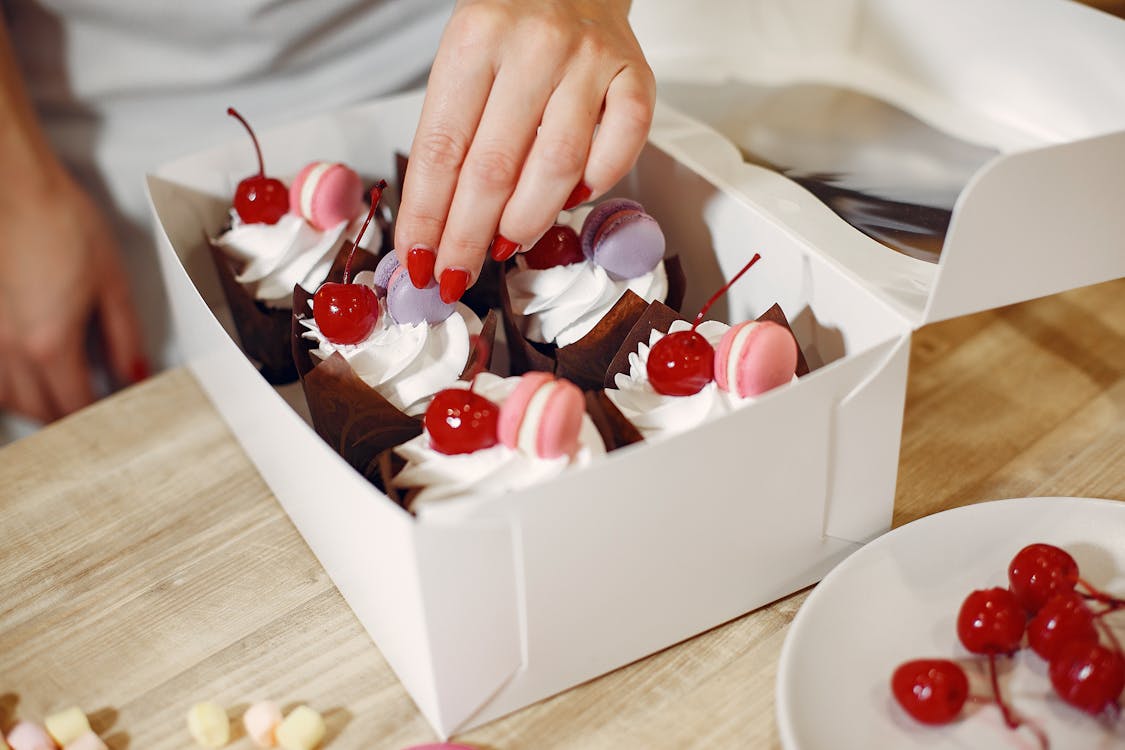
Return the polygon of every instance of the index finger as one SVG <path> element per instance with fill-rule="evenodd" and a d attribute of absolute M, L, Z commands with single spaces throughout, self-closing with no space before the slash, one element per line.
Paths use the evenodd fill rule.
<path fill-rule="evenodd" d="M 444 38 L 432 69 L 420 119 L 412 145 L 395 232 L 395 249 L 400 261 L 412 271 L 411 280 L 418 286 L 425 286 L 432 277 L 433 264 L 462 165 L 468 152 L 493 83 L 495 71 L 482 50 L 488 50 L 487 30 L 462 31 L 451 23 L 445 34 L 456 40 L 448 45 Z M 429 270 L 417 275 L 409 264 L 418 252 L 432 254 L 428 259 Z"/>

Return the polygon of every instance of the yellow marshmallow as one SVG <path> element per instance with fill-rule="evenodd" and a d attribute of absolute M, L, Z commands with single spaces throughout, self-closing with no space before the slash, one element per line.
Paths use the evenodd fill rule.
<path fill-rule="evenodd" d="M 46 717 L 44 723 L 47 731 L 59 746 L 67 745 L 82 735 L 91 730 L 87 717 L 79 707 L 75 706 L 57 712 Z"/>
<path fill-rule="evenodd" d="M 280 746 L 286 750 L 311 750 L 319 744 L 325 735 L 326 729 L 324 721 L 319 713 L 302 704 L 292 711 L 279 726 L 276 731 L 276 738 Z"/>
<path fill-rule="evenodd" d="M 230 729 L 229 720 L 225 711 L 222 707 L 213 702 L 208 701 L 195 704 L 190 710 L 187 715 L 188 728 L 192 736 L 198 744 L 208 748 L 221 748 L 229 742 L 230 736 Z"/>

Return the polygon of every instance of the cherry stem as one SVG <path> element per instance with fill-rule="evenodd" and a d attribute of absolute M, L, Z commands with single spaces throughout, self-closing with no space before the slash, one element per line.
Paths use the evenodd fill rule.
<path fill-rule="evenodd" d="M 350 270 L 352 261 L 358 249 L 358 244 L 364 235 L 375 213 L 383 191 L 387 185 L 386 180 L 380 180 L 377 184 L 372 187 L 370 194 L 370 208 L 366 218 L 362 226 L 354 240 L 344 267 L 343 278 L 343 283 L 348 285 L 350 278 Z"/>
<path fill-rule="evenodd" d="M 1088 593 L 1081 594 L 1088 599 L 1093 599 L 1106 604 L 1111 605 L 1115 608 L 1119 608 L 1125 606 L 1125 599 L 1119 599 L 1103 592 L 1092 585 L 1083 578 L 1078 578 L 1078 583 L 1082 585 L 1087 589 Z"/>
<path fill-rule="evenodd" d="M 256 153 L 259 165 L 258 177 L 265 177 L 263 159 L 259 143 L 251 127 L 241 114 L 236 111 L 233 107 L 228 107 L 227 114 L 235 118 L 244 126 L 252 140 Z"/>
<path fill-rule="evenodd" d="M 695 318 L 691 329 L 693 332 L 703 320 L 705 315 L 713 304 L 744 274 L 761 258 L 760 253 L 755 253 L 751 260 L 732 278 L 714 294 L 702 307 Z"/>
<path fill-rule="evenodd" d="M 1017 730 L 1020 726 L 1025 726 L 1036 735 L 1042 750 L 1049 750 L 1049 743 L 1047 737 L 1041 729 L 1025 721 L 1016 715 L 1003 699 L 1000 690 L 995 660 L 996 654 L 989 652 L 988 657 L 990 680 L 995 702 L 1001 712 L 1006 725 L 1013 730 Z"/>

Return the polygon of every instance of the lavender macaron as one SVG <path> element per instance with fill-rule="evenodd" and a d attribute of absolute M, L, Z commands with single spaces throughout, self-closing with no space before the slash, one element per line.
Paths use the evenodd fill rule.
<path fill-rule="evenodd" d="M 424 289 L 416 289 L 404 269 L 399 263 L 396 255 L 392 250 L 381 259 L 374 272 L 374 285 L 377 296 L 386 298 L 387 309 L 391 317 L 396 323 L 413 325 L 421 323 L 436 324 L 446 320 L 454 311 L 455 305 L 441 301 L 439 285 L 433 279 Z"/>
<path fill-rule="evenodd" d="M 641 204 L 627 199 L 609 199 L 599 204 L 587 215 L 580 233 L 581 244 L 585 257 L 604 268 L 610 277 L 619 280 L 637 278 L 653 270 L 663 257 L 665 250 L 665 238 L 656 220 L 645 212 Z"/>

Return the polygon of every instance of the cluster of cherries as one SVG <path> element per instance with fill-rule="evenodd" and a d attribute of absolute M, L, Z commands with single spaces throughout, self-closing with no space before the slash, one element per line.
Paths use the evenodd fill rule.
<path fill-rule="evenodd" d="M 749 262 L 705 303 L 695 318 L 690 330 L 674 332 L 663 337 L 652 346 L 646 365 L 647 376 L 654 390 L 663 395 L 674 396 L 688 396 L 696 394 L 714 379 L 715 351 L 709 342 L 696 330 L 713 304 L 744 274 L 761 258 L 756 252 Z"/>
<path fill-rule="evenodd" d="M 1107 614 L 1125 608 L 1125 600 L 1106 595 L 1079 577 L 1078 563 L 1064 549 L 1040 542 L 1023 548 L 1013 557 L 1008 570 L 1009 586 L 974 591 L 964 600 L 957 619 L 957 634 L 968 652 L 988 656 L 993 695 L 1007 725 L 1013 729 L 1025 724 L 1002 700 L 996 674 L 995 657 L 1019 651 L 1026 631 L 1029 648 L 1049 663 L 1048 672 L 1053 689 L 1066 703 L 1094 716 L 1120 707 L 1119 698 L 1125 686 L 1125 654 L 1104 619 Z M 968 680 L 961 666 L 951 660 L 927 659 L 904 663 L 897 668 L 891 679 L 892 692 L 903 709 L 919 722 L 936 725 L 948 723 L 957 718 L 969 696 Z M 1044 749 L 1048 739 L 1033 727 Z M 1108 646 L 1100 642 L 1099 629 L 1105 634 Z"/>

